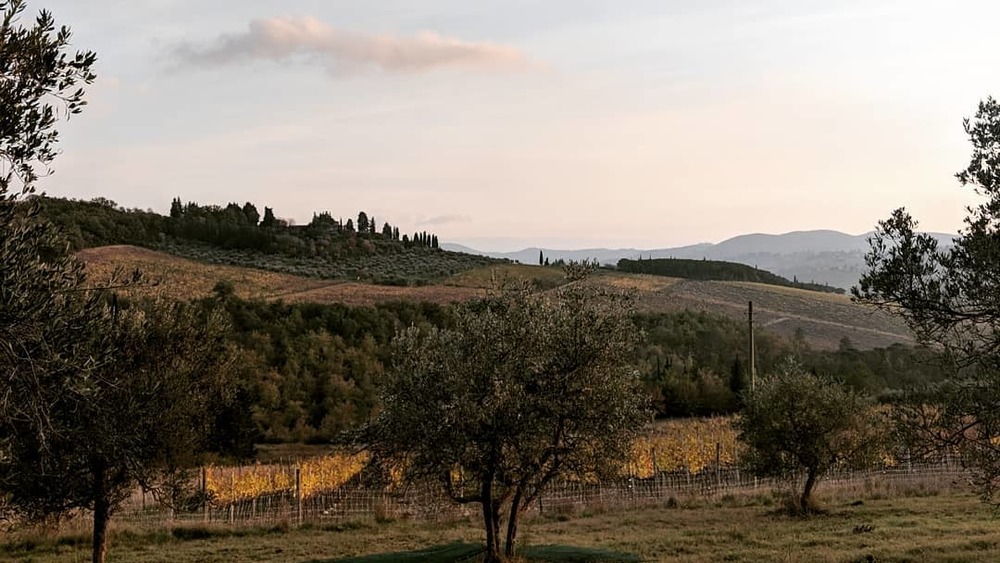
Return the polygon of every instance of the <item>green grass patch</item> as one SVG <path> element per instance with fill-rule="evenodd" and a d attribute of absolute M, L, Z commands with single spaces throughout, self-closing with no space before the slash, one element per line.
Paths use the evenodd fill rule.
<path fill-rule="evenodd" d="M 412 551 L 388 553 L 336 560 L 336 563 L 419 563 L 471 561 L 482 552 L 482 546 L 463 542 L 456 542 L 448 544 Z M 325 561 L 315 560 L 311 563 L 334 563 L 330 560 Z"/>
<path fill-rule="evenodd" d="M 586 548 L 574 546 L 550 545 L 536 546 L 525 549 L 523 554 L 530 562 L 561 563 L 587 563 L 594 562 L 637 563 L 642 560 L 637 556 L 609 550 L 594 548 Z"/>
<path fill-rule="evenodd" d="M 380 554 L 339 560 L 334 563 L 420 563 L 472 562 L 481 560 L 483 549 L 481 545 L 462 542 L 456 542 L 450 544 L 413 551 Z M 597 563 L 603 562 L 626 563 L 642 561 L 636 556 L 603 549 L 557 545 L 532 546 L 519 553 L 520 561 L 527 563 Z M 333 563 L 316 560 L 311 563 Z"/>

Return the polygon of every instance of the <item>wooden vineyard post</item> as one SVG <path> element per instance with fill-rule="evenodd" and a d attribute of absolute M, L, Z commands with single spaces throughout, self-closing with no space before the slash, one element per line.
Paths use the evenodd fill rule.
<path fill-rule="evenodd" d="M 295 473 L 295 490 L 296 512 L 296 523 L 301 526 L 303 519 L 302 492 L 301 483 L 301 468 L 296 466 Z"/>
<path fill-rule="evenodd" d="M 207 468 L 203 465 L 201 469 L 200 490 L 202 503 L 203 521 L 208 522 L 209 520 L 208 498 L 207 487 Z"/>
<path fill-rule="evenodd" d="M 716 474 L 716 478 L 717 488 L 721 489 L 721 454 L 722 446 L 720 442 L 717 442 L 716 445 L 715 462 Z"/>

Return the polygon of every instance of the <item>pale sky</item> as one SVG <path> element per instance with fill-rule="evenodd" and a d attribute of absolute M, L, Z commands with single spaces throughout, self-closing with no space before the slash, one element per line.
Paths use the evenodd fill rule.
<path fill-rule="evenodd" d="M 814 229 L 866 232 L 898 206 L 907 206 L 927 231 L 955 232 L 974 197 L 953 180 L 970 153 L 961 122 L 986 95 L 1000 95 L 1000 1 L 746 0 L 367 0 L 29 0 L 29 11 L 44 7 L 74 30 L 74 47 L 97 51 L 99 81 L 89 90 L 86 113 L 60 125 L 63 152 L 42 188 L 51 195 L 81 198 L 108 197 L 123 205 L 166 212 L 173 197 L 202 203 L 253 202 L 302 223 L 321 210 L 347 218 L 363 210 L 408 232 L 420 229 L 485 250 L 513 250 L 527 246 L 650 248 L 719 241 L 739 234 Z"/>

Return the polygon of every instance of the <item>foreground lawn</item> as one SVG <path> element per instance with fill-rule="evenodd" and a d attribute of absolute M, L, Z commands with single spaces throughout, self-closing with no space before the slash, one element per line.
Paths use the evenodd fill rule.
<path fill-rule="evenodd" d="M 521 545 L 534 548 L 529 553 L 535 561 L 560 561 L 613 560 L 613 553 L 632 554 L 640 561 L 814 561 L 851 562 L 996 561 L 1000 556 L 1000 526 L 990 509 L 969 493 L 951 493 L 938 496 L 829 501 L 827 515 L 805 519 L 786 516 L 772 497 L 753 497 L 690 505 L 597 514 L 561 514 L 529 519 L 522 528 Z M 265 530 L 179 529 L 148 533 L 119 530 L 112 535 L 109 562 L 332 562 L 351 557 L 366 563 L 398 561 L 447 561 L 474 551 L 482 536 L 474 519 L 440 524 L 397 522 Z M 39 534 L 2 537 L 0 560 L 65 563 L 89 560 L 89 543 L 83 535 L 44 536 Z M 580 553 L 594 554 L 594 558 L 580 557 Z M 552 546 L 576 546 L 583 550 Z"/>

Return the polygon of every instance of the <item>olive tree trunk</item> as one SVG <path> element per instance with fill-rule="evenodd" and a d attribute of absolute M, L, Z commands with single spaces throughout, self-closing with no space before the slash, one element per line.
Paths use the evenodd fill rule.
<path fill-rule="evenodd" d="M 94 484 L 93 536 L 92 540 L 92 563 L 104 563 L 106 558 L 108 540 L 107 535 L 111 512 L 111 508 L 106 484 L 107 470 L 103 463 L 97 462 L 94 466 L 93 472 Z"/>
<path fill-rule="evenodd" d="M 809 514 L 812 510 L 812 505 L 811 498 L 817 479 L 817 470 L 814 468 L 808 468 L 807 477 L 803 492 L 800 498 L 800 507 L 803 514 Z"/>
<path fill-rule="evenodd" d="M 516 543 L 516 537 L 523 496 L 523 489 L 518 486 L 511 503 L 507 527 L 507 532 L 504 553 L 505 557 L 511 558 L 515 555 Z"/>
<path fill-rule="evenodd" d="M 500 546 L 500 505 L 499 501 L 493 498 L 492 479 L 488 479 L 483 482 L 481 491 L 483 512 L 486 535 L 486 550 L 484 563 L 497 563 L 502 561 Z"/>

